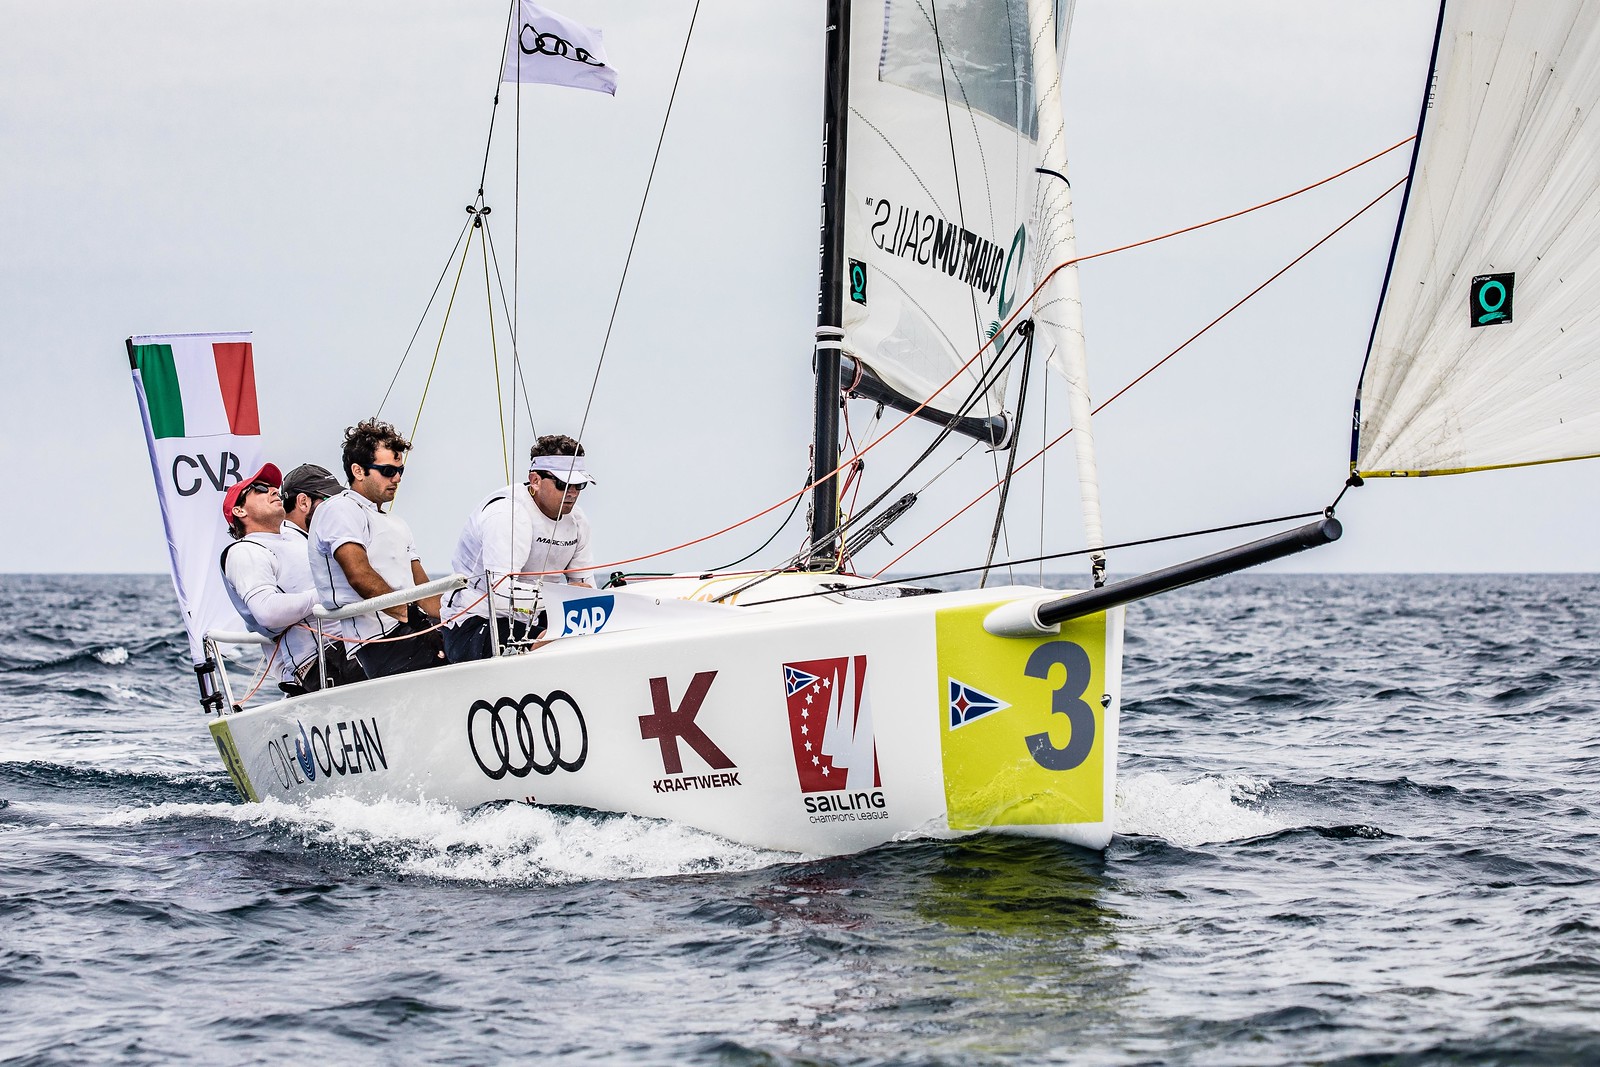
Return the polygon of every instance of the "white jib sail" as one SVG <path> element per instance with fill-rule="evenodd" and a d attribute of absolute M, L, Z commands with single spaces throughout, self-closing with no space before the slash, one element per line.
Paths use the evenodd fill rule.
<path fill-rule="evenodd" d="M 958 373 L 1010 315 L 1020 294 L 1030 291 L 1027 227 L 1035 184 L 1034 109 L 1026 0 L 855 0 L 851 16 L 850 111 L 847 143 L 845 349 L 898 392 L 950 412 L 976 397 L 966 413 L 982 418 L 1002 412 L 1007 375 L 991 367 L 1005 336 L 964 372 Z"/>
<path fill-rule="evenodd" d="M 1031 32 L 1040 157 L 1035 225 L 1037 235 L 1034 274 L 1039 277 L 1076 256 L 1075 227 L 1067 169 L 1055 0 L 1029 0 L 1028 13 Z M 1034 322 L 1054 349 L 1049 364 L 1067 383 L 1087 548 L 1098 550 L 1104 546 L 1096 459 L 1092 429 L 1082 302 L 1076 264 L 1057 271 L 1033 299 Z M 1062 23 L 1070 24 L 1070 4 Z"/>
<path fill-rule="evenodd" d="M 1436 474 L 1600 455 L 1600 109 L 1600 5 L 1573 0 L 1449 0 L 1444 9 L 1431 92 L 1403 220 L 1359 395 L 1359 425 L 1353 467 L 1365 476 Z"/>

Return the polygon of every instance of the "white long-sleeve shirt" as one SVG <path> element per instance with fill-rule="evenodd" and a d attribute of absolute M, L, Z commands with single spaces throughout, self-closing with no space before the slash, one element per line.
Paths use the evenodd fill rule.
<path fill-rule="evenodd" d="M 446 606 L 447 619 L 465 610 L 463 617 L 488 615 L 488 603 L 482 598 L 490 583 L 508 573 L 557 572 L 538 578 L 528 577 L 521 581 L 535 586 L 548 582 L 572 584 L 591 580 L 592 560 L 589 522 L 578 506 L 559 520 L 551 520 L 536 506 L 524 484 L 503 487 L 479 502 L 463 527 L 452 558 L 452 570 L 471 579 L 469 587 L 455 592 Z M 497 613 L 513 607 L 506 582 L 495 589 Z"/>
<path fill-rule="evenodd" d="M 308 617 L 317 599 L 305 559 L 304 540 L 298 533 L 257 533 L 247 535 L 227 548 L 222 557 L 222 568 L 228 593 L 248 628 L 253 632 L 274 639 L 283 634 L 278 654 L 280 680 L 295 680 L 295 670 L 316 658 L 316 639 L 312 632 L 297 624 L 314 622 Z"/>

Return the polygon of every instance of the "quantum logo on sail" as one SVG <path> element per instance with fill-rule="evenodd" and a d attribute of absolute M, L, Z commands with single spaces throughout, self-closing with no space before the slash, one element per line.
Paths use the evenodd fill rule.
<path fill-rule="evenodd" d="M 880 250 L 940 271 L 963 282 L 992 300 L 999 286 L 1006 258 L 1006 249 L 930 212 L 922 212 L 902 205 L 898 208 L 886 199 L 869 200 L 866 205 L 875 214 L 870 236 Z"/>
<path fill-rule="evenodd" d="M 1504 324 L 1512 322 L 1512 297 L 1514 285 L 1514 272 L 1476 276 L 1472 278 L 1469 291 L 1470 327 Z"/>
<path fill-rule="evenodd" d="M 784 689 L 798 778 L 802 793 L 825 795 L 805 797 L 805 807 L 813 822 L 887 818 L 878 764 L 870 701 L 866 686 L 867 657 L 861 655 L 783 664 Z"/>

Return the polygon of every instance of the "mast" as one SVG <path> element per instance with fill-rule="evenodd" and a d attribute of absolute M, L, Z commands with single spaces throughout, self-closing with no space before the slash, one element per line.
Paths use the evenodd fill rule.
<path fill-rule="evenodd" d="M 839 461 L 839 415 L 841 391 L 842 297 L 846 139 L 848 100 L 850 0 L 828 0 L 823 127 L 823 151 L 818 316 L 814 355 L 815 395 L 810 534 L 811 549 L 805 564 L 808 569 L 830 569 L 837 555 L 839 483 L 835 470 Z"/>

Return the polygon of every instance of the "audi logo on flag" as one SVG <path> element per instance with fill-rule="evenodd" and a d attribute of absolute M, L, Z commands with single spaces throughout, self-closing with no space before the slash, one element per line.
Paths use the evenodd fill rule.
<path fill-rule="evenodd" d="M 482 700 L 475 701 L 468 712 L 466 724 L 469 744 L 478 765 L 489 779 L 499 781 L 508 774 L 521 780 L 533 772 L 547 776 L 559 769 L 575 772 L 585 764 L 588 747 L 587 726 L 580 708 L 568 693 L 557 689 L 544 698 L 532 693 L 520 698 L 502 697 L 492 703 Z"/>

